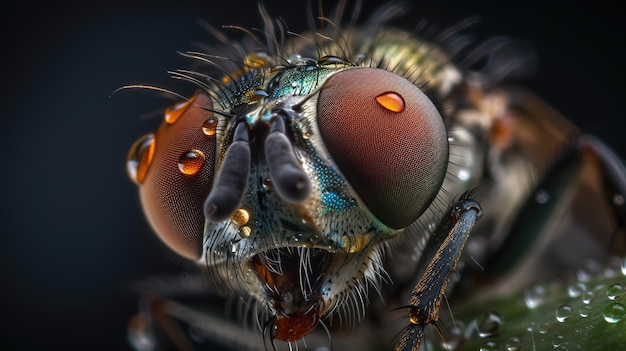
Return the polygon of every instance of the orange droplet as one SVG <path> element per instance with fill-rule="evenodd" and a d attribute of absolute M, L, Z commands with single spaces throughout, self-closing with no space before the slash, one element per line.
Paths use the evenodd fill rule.
<path fill-rule="evenodd" d="M 398 113 L 404 111 L 405 107 L 405 103 L 402 97 L 398 94 L 394 92 L 386 92 L 376 97 L 376 101 L 384 108 L 390 111 Z"/>
<path fill-rule="evenodd" d="M 196 99 L 198 95 L 197 94 L 186 101 L 177 103 L 167 108 L 165 112 L 164 118 L 166 123 L 171 124 L 175 123 L 189 107 Z"/>
<path fill-rule="evenodd" d="M 127 172 L 132 181 L 139 185 L 141 185 L 144 181 L 153 158 L 155 146 L 155 139 L 154 134 L 150 133 L 138 139 L 131 147 L 127 155 L 126 164 L 127 162 Z"/>
<path fill-rule="evenodd" d="M 212 117 L 204 121 L 202 128 L 203 133 L 208 136 L 213 136 L 216 134 L 216 130 L 218 122 L 218 120 L 214 117 Z"/>
<path fill-rule="evenodd" d="M 250 215 L 248 211 L 242 208 L 240 208 L 235 211 L 231 218 L 236 224 L 241 226 L 247 224 L 250 218 Z"/>
<path fill-rule="evenodd" d="M 186 175 L 194 175 L 198 173 L 201 169 L 205 161 L 205 157 L 201 150 L 193 149 L 182 153 L 179 157 L 178 163 L 178 167 L 181 172 Z"/>
<path fill-rule="evenodd" d="M 247 226 L 243 226 L 239 228 L 239 234 L 241 238 L 245 239 L 250 237 L 251 235 L 252 230 L 251 227 Z"/>

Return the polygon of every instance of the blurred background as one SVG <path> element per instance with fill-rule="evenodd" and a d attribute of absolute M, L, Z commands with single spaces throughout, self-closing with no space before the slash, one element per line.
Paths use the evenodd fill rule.
<path fill-rule="evenodd" d="M 195 87 L 170 80 L 165 71 L 189 66 L 189 62 L 175 52 L 195 49 L 194 43 L 211 40 L 198 21 L 202 20 L 215 25 L 261 26 L 255 1 L 112 1 L 84 4 L 84 8 L 71 4 L 8 0 L 0 4 L 2 56 L 2 104 L 8 111 L 0 121 L 0 160 L 3 164 L 0 221 L 0 350 L 58 349 L 127 350 L 126 323 L 135 310 L 137 298 L 129 289 L 132 282 L 152 274 L 187 271 L 187 266 L 164 248 L 150 230 L 142 214 L 135 186 L 125 176 L 125 157 L 131 143 L 160 123 L 162 108 L 171 103 L 155 93 L 139 90 L 110 94 L 124 84 L 151 84 L 190 94 Z M 620 153 L 626 156 L 624 98 L 625 24 L 616 5 L 527 1 L 516 5 L 494 0 L 476 6 L 463 1 L 415 2 L 412 13 L 399 21 L 410 28 L 422 17 L 448 26 L 475 14 L 482 17 L 482 22 L 473 29 L 480 38 L 503 34 L 530 41 L 535 47 L 539 63 L 536 75 L 527 81 L 530 88 L 585 130 L 601 137 Z M 305 30 L 306 5 L 282 0 L 267 3 L 270 14 L 283 17 L 292 30 Z M 364 13 L 370 13 L 373 4 L 364 5 Z"/>

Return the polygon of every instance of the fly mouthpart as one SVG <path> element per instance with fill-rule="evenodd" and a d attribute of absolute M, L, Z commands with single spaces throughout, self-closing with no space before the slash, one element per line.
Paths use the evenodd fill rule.
<path fill-rule="evenodd" d="M 264 251 L 254 256 L 251 260 L 251 265 L 257 273 L 263 285 L 270 310 L 275 314 L 275 321 L 273 325 L 272 336 L 277 339 L 285 341 L 295 341 L 312 332 L 317 326 L 325 310 L 322 289 L 332 262 L 332 253 L 323 249 L 299 247 L 286 247 Z"/>

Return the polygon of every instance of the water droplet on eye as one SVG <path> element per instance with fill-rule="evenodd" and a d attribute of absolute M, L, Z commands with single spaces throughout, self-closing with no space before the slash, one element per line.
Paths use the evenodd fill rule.
<path fill-rule="evenodd" d="M 164 117 L 166 123 L 171 124 L 175 123 L 184 113 L 193 102 L 195 100 L 195 96 L 189 100 L 177 103 L 167 108 L 165 112 Z"/>
<path fill-rule="evenodd" d="M 587 291 L 582 294 L 582 301 L 584 304 L 588 304 L 594 299 L 595 295 L 592 291 Z"/>
<path fill-rule="evenodd" d="M 620 303 L 614 302 L 605 307 L 603 314 L 605 321 L 609 323 L 618 323 L 626 318 L 626 307 Z"/>
<path fill-rule="evenodd" d="M 482 351 L 496 351 L 498 350 L 498 346 L 495 342 L 489 341 L 490 342 L 486 342 L 482 345 L 481 346 L 479 350 Z"/>
<path fill-rule="evenodd" d="M 130 179 L 140 186 L 144 181 L 153 158 L 155 146 L 155 139 L 154 134 L 150 133 L 138 139 L 131 147 L 127 155 L 126 163 L 127 165 L 127 173 Z"/>
<path fill-rule="evenodd" d="M 526 290 L 524 295 L 524 299 L 525 303 L 528 308 L 533 309 L 539 306 L 544 302 L 545 298 L 546 290 L 544 286 L 540 285 L 534 285 Z"/>
<path fill-rule="evenodd" d="M 235 212 L 231 217 L 231 218 L 236 224 L 241 226 L 247 224 L 250 218 L 250 215 L 248 211 L 244 209 L 240 208 L 235 211 Z"/>
<path fill-rule="evenodd" d="M 404 111 L 405 107 L 405 103 L 401 95 L 394 92 L 387 92 L 379 95 L 375 98 L 378 104 L 384 108 L 392 112 L 398 113 Z"/>
<path fill-rule="evenodd" d="M 556 320 L 562 323 L 571 318 L 573 311 L 572 307 L 568 305 L 562 305 L 556 309 Z"/>
<path fill-rule="evenodd" d="M 247 226 L 243 226 L 239 228 L 239 232 L 238 232 L 241 238 L 249 238 L 251 235 L 252 230 L 251 227 Z"/>
<path fill-rule="evenodd" d="M 184 152 L 179 156 L 178 165 L 180 172 L 186 175 L 194 175 L 198 173 L 201 169 L 205 161 L 205 157 L 201 150 L 193 149 L 186 152 Z"/>
<path fill-rule="evenodd" d="M 578 282 L 572 283 L 568 288 L 568 294 L 571 298 L 575 298 L 581 296 L 587 289 L 586 285 L 582 282 Z"/>
<path fill-rule="evenodd" d="M 588 317 L 592 310 L 591 306 L 587 305 L 583 305 L 579 310 L 579 315 L 584 318 Z"/>
<path fill-rule="evenodd" d="M 619 283 L 615 283 L 607 289 L 607 297 L 611 300 L 615 300 L 625 294 L 624 286 L 623 285 Z"/>
<path fill-rule="evenodd" d="M 204 121 L 202 126 L 202 130 L 204 134 L 211 137 L 215 135 L 218 122 L 217 118 L 213 117 Z"/>
<path fill-rule="evenodd" d="M 498 313 L 494 312 L 490 312 L 480 316 L 476 320 L 476 328 L 479 336 L 483 338 L 490 337 L 497 335 L 501 326 L 503 322 L 502 317 Z"/>

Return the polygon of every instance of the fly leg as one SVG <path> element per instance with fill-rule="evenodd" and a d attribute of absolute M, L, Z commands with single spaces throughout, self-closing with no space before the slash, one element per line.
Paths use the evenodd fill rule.
<path fill-rule="evenodd" d="M 463 198 L 454 205 L 443 219 L 429 241 L 418 264 L 418 273 L 421 277 L 412 292 L 407 305 L 409 320 L 410 324 L 404 330 L 395 348 L 396 351 L 418 351 L 424 332 L 425 325 L 437 322 L 439 317 L 439 309 L 451 276 L 462 253 L 466 242 L 474 226 L 481 216 L 482 212 L 480 205 L 472 200 Z"/>
<path fill-rule="evenodd" d="M 128 335 L 132 345 L 138 350 L 155 349 L 171 349 L 191 351 L 195 349 L 193 345 L 179 324 L 168 314 L 167 301 L 152 297 L 147 297 L 141 301 L 141 311 L 132 318 L 129 324 Z"/>
<path fill-rule="evenodd" d="M 136 285 L 135 290 L 142 295 L 139 304 L 139 311 L 129 320 L 127 335 L 132 347 L 138 351 L 161 350 L 237 350 L 266 351 L 263 340 L 256 327 L 256 323 L 262 323 L 264 317 L 258 316 L 261 320 L 252 320 L 255 315 L 255 307 L 239 299 L 227 300 L 216 293 L 206 284 L 204 275 L 194 275 L 161 277 L 157 280 L 149 280 Z"/>

